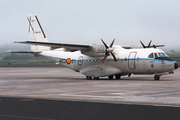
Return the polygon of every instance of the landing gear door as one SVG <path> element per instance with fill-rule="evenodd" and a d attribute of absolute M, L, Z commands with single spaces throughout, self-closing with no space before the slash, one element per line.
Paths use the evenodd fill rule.
<path fill-rule="evenodd" d="M 137 52 L 131 52 L 129 55 L 128 62 L 128 66 L 130 70 L 135 70 L 136 68 L 135 62 L 136 60 L 136 56 Z"/>

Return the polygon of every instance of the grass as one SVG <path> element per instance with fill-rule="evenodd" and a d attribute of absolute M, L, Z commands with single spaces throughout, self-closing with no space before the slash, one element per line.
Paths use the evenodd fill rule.
<path fill-rule="evenodd" d="M 55 64 L 55 62 L 50 60 L 0 60 L 0 65 L 6 65 L 10 64 L 13 65 L 17 65 L 20 64 L 18 65 L 23 64 Z"/>
<path fill-rule="evenodd" d="M 169 55 L 170 57 L 179 63 L 180 63 L 180 54 L 175 54 L 177 55 Z"/>

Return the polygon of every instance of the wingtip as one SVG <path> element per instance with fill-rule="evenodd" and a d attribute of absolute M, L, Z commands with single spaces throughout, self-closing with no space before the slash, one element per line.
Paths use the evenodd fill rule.
<path fill-rule="evenodd" d="M 11 51 L 5 51 L 5 53 L 11 53 Z"/>

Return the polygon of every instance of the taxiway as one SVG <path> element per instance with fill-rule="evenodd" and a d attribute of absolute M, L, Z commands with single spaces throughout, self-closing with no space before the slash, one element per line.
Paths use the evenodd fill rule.
<path fill-rule="evenodd" d="M 161 79 L 158 81 L 154 81 L 153 75 L 133 75 L 130 77 L 125 76 L 118 80 L 110 80 L 106 78 L 100 78 L 100 80 L 86 80 L 84 76 L 67 68 L 59 66 L 59 67 L 50 66 L 42 67 L 44 66 L 37 67 L 39 66 L 27 67 L 14 67 L 0 67 L 0 97 L 15 97 L 32 98 L 56 100 L 81 101 L 90 102 L 124 104 L 144 105 L 180 107 L 180 69 L 175 70 L 175 74 L 161 76 Z"/>

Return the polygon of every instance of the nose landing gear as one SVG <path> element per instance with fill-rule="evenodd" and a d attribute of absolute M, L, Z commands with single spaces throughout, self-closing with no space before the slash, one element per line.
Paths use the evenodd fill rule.
<path fill-rule="evenodd" d="M 159 75 L 155 75 L 154 78 L 154 80 L 158 81 L 160 78 L 160 76 Z"/>

